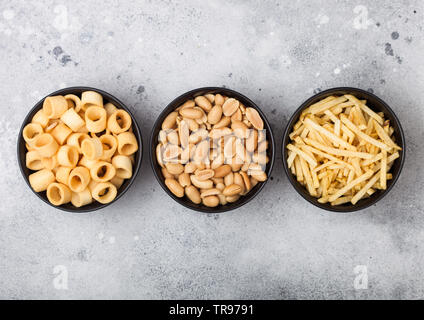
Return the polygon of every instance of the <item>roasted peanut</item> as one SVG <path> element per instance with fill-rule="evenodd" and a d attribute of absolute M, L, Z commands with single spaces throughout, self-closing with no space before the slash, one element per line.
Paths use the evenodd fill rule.
<path fill-rule="evenodd" d="M 199 96 L 195 98 L 195 103 L 205 111 L 209 112 L 211 110 L 212 106 L 211 102 L 204 96 Z"/>
<path fill-rule="evenodd" d="M 190 185 L 191 185 L 190 175 L 189 174 L 184 172 L 185 173 L 181 173 L 178 177 L 178 181 L 179 183 L 182 187 L 186 187 Z"/>
<path fill-rule="evenodd" d="M 175 196 L 179 197 L 183 197 L 184 195 L 184 188 L 179 184 L 177 180 L 168 178 L 166 180 L 165 178 L 165 183 L 168 188 Z"/>
<path fill-rule="evenodd" d="M 200 204 L 202 201 L 201 196 L 200 198 L 200 193 L 197 188 L 192 185 L 185 187 L 185 193 L 188 198 L 194 203 L 196 204 Z"/>
<path fill-rule="evenodd" d="M 225 116 L 229 116 L 229 117 L 234 114 L 237 110 L 239 106 L 239 101 L 233 98 L 230 98 L 226 100 L 222 106 L 223 112 Z"/>
<path fill-rule="evenodd" d="M 181 174 L 184 170 L 184 168 L 182 164 L 178 163 L 168 163 L 164 165 L 170 174 L 177 175 Z"/>
<path fill-rule="evenodd" d="M 220 190 L 219 190 L 216 188 L 210 188 L 212 189 L 203 190 L 201 193 L 201 198 L 208 197 L 208 196 L 212 196 L 220 194 Z"/>
<path fill-rule="evenodd" d="M 231 166 L 227 164 L 226 164 L 214 169 L 216 174 L 213 176 L 217 178 L 224 177 L 229 173 L 231 172 Z"/>
<path fill-rule="evenodd" d="M 242 188 L 237 184 L 233 184 L 228 186 L 222 191 L 223 195 L 228 196 L 232 196 L 240 194 L 242 192 Z"/>
<path fill-rule="evenodd" d="M 176 121 L 178 114 L 177 112 L 171 112 L 165 119 L 162 124 L 162 129 L 164 130 L 169 129 L 173 129 L 176 123 Z"/>
<path fill-rule="evenodd" d="M 211 124 L 216 124 L 221 120 L 222 114 L 222 109 L 221 105 L 215 105 L 211 110 L 208 115 L 208 122 Z"/>
<path fill-rule="evenodd" d="M 216 196 L 210 196 L 203 198 L 203 201 L 202 201 L 204 205 L 210 207 L 214 207 L 218 206 L 220 202 L 218 197 Z"/>
<path fill-rule="evenodd" d="M 258 130 L 263 130 L 263 125 L 264 127 L 263 121 L 258 112 L 256 109 L 250 107 L 246 109 L 246 117 L 247 119 L 253 126 L 255 128 Z"/>

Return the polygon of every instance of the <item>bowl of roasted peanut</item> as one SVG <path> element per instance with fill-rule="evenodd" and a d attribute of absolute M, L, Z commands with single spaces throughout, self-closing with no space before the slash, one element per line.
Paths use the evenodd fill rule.
<path fill-rule="evenodd" d="M 367 208 L 382 199 L 394 186 L 401 172 L 405 157 L 405 140 L 403 131 L 399 120 L 391 108 L 382 100 L 374 94 L 364 90 L 350 87 L 341 87 L 320 92 L 303 103 L 290 119 L 284 133 L 282 147 L 282 160 L 288 179 L 302 197 L 314 205 L 326 210 L 340 212 L 351 212 Z"/>
<path fill-rule="evenodd" d="M 243 95 L 229 88 L 207 87 L 192 90 L 178 97 L 169 104 L 159 116 L 153 127 L 150 139 L 150 155 L 151 165 L 158 182 L 168 195 L 180 204 L 192 210 L 209 213 L 223 212 L 235 209 L 245 204 L 258 195 L 269 178 L 273 167 L 275 147 L 272 130 L 264 114 L 255 103 Z"/>
<path fill-rule="evenodd" d="M 130 110 L 119 100 L 110 94 L 98 89 L 87 87 L 71 87 L 56 91 L 44 98 L 35 105 L 23 121 L 18 140 L 18 159 L 22 175 L 33 192 L 41 199 L 53 207 L 66 211 L 82 213 L 104 208 L 117 200 L 127 191 L 137 176 L 142 160 L 142 140 L 140 130 Z"/>

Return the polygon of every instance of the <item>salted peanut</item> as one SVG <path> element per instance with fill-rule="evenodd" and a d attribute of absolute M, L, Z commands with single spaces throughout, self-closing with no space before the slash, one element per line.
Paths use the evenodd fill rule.
<path fill-rule="evenodd" d="M 186 187 L 190 185 L 191 185 L 190 175 L 187 173 L 182 173 L 178 176 L 178 180 L 179 184 L 183 187 Z"/>
<path fill-rule="evenodd" d="M 167 132 L 164 130 L 160 130 L 158 136 L 158 141 L 163 144 L 165 144 L 167 141 Z"/>
<path fill-rule="evenodd" d="M 255 152 L 252 156 L 252 162 L 255 163 L 262 165 L 264 165 L 268 163 L 269 162 L 269 158 L 268 157 L 265 153 L 261 153 Z"/>
<path fill-rule="evenodd" d="M 267 176 L 265 172 L 263 171 L 253 170 L 255 171 L 250 171 L 249 174 L 258 181 L 261 182 L 265 181 L 267 178 Z"/>
<path fill-rule="evenodd" d="M 240 173 L 236 172 L 238 173 L 234 173 L 234 184 L 236 184 L 240 186 L 241 190 L 240 194 L 241 193 L 242 195 L 245 191 L 245 188 L 244 181 Z"/>
<path fill-rule="evenodd" d="M 249 136 L 246 140 L 246 150 L 249 152 L 254 152 L 256 149 L 258 145 L 258 131 L 256 130 L 249 130 L 250 132 Z"/>
<path fill-rule="evenodd" d="M 177 175 L 181 174 L 184 170 L 184 168 L 182 164 L 178 163 L 168 163 L 164 165 L 170 174 Z"/>
<path fill-rule="evenodd" d="M 224 164 L 224 156 L 222 153 L 220 154 L 214 159 L 213 160 L 211 164 L 211 169 L 216 169 Z"/>
<path fill-rule="evenodd" d="M 228 203 L 226 199 L 226 196 L 222 195 L 224 194 L 219 194 L 218 197 L 221 205 L 226 205 Z"/>
<path fill-rule="evenodd" d="M 231 122 L 231 121 L 230 117 L 224 116 L 225 117 L 221 117 L 220 121 L 213 126 L 214 129 L 218 129 L 220 128 L 227 127 Z"/>
<path fill-rule="evenodd" d="M 203 181 L 210 179 L 213 177 L 214 177 L 215 171 L 211 169 L 205 169 L 201 170 L 196 170 L 195 175 L 198 180 Z"/>
<path fill-rule="evenodd" d="M 210 101 L 204 96 L 199 96 L 194 99 L 196 104 L 200 107 L 205 111 L 208 112 L 212 109 L 212 105 Z"/>
<path fill-rule="evenodd" d="M 195 132 L 199 129 L 199 125 L 195 120 L 186 118 L 183 118 L 183 120 L 187 122 L 189 127 L 190 131 Z"/>
<path fill-rule="evenodd" d="M 243 180 L 246 191 L 247 192 L 249 192 L 250 191 L 252 187 L 249 176 L 248 177 L 247 173 L 242 171 L 241 173 L 240 171 L 240 174 Z"/>
<path fill-rule="evenodd" d="M 268 141 L 264 140 L 266 141 L 261 141 L 263 142 L 259 143 L 257 150 L 259 153 L 264 152 L 268 149 Z"/>
<path fill-rule="evenodd" d="M 231 129 L 227 127 L 222 127 L 224 128 L 216 128 L 212 129 L 209 133 L 209 137 L 215 140 L 216 139 L 218 139 L 224 136 L 232 134 L 232 130 Z"/>
<path fill-rule="evenodd" d="M 210 111 L 208 115 L 208 122 L 211 124 L 216 124 L 221 120 L 222 114 L 222 106 L 220 105 L 215 105 Z"/>
<path fill-rule="evenodd" d="M 211 178 L 213 182 L 215 185 L 219 183 L 224 183 L 224 178 L 218 178 L 212 177 L 214 178 Z"/>
<path fill-rule="evenodd" d="M 179 145 L 179 136 L 177 131 L 172 131 L 168 133 L 167 138 L 168 142 L 174 145 Z"/>
<path fill-rule="evenodd" d="M 177 157 L 182 153 L 182 149 L 178 146 L 171 144 L 167 144 L 163 152 L 163 161 L 168 162 L 175 162 L 177 161 Z"/>
<path fill-rule="evenodd" d="M 231 125 L 231 129 L 233 130 L 235 135 L 240 138 L 246 139 L 249 137 L 250 133 L 246 125 L 242 122 L 238 120 L 234 120 Z"/>
<path fill-rule="evenodd" d="M 194 162 L 190 162 L 186 164 L 184 170 L 185 173 L 189 173 L 189 174 L 194 172 L 197 168 L 196 164 Z"/>
<path fill-rule="evenodd" d="M 180 198 L 184 196 L 184 188 L 179 184 L 177 180 L 167 178 L 169 179 L 165 179 L 165 184 L 172 193 L 176 196 Z"/>
<path fill-rule="evenodd" d="M 183 147 L 181 148 L 187 148 L 189 144 L 189 127 L 188 123 L 184 120 L 183 120 L 179 122 L 178 127 L 178 132 L 181 146 Z"/>
<path fill-rule="evenodd" d="M 195 102 L 193 100 L 189 100 L 187 101 L 179 107 L 179 111 L 180 110 L 187 108 L 191 108 L 195 106 Z"/>
<path fill-rule="evenodd" d="M 242 121 L 243 117 L 242 119 L 242 114 L 240 109 L 236 109 L 238 110 L 231 116 L 231 120 L 232 122 L 237 121 Z"/>
<path fill-rule="evenodd" d="M 201 198 L 204 198 L 210 196 L 214 196 L 220 194 L 220 190 L 219 190 L 216 188 L 210 188 L 212 189 L 202 190 L 201 194 Z"/>
<path fill-rule="evenodd" d="M 203 115 L 203 114 L 199 109 L 191 108 L 186 108 L 179 111 L 180 115 L 184 117 L 185 118 L 194 119 L 198 119 L 202 117 Z"/>
<path fill-rule="evenodd" d="M 238 199 L 239 201 L 240 195 L 235 195 L 233 196 L 226 196 L 226 201 L 230 203 L 233 203 L 237 201 Z"/>
<path fill-rule="evenodd" d="M 196 204 L 200 204 L 202 201 L 201 196 L 200 198 L 200 193 L 197 188 L 192 185 L 190 185 L 185 188 L 185 193 L 188 198 L 194 203 Z"/>
<path fill-rule="evenodd" d="M 206 139 L 207 138 L 209 133 L 208 132 L 207 130 L 202 128 L 196 131 L 189 136 L 189 143 L 197 144 L 199 142 Z"/>
<path fill-rule="evenodd" d="M 264 125 L 263 122 L 263 121 L 258 112 L 256 109 L 250 107 L 246 109 L 246 117 L 247 119 L 253 126 L 255 128 L 258 130 L 263 130 Z"/>
<path fill-rule="evenodd" d="M 225 184 L 223 183 L 218 183 L 215 185 L 216 189 L 218 189 L 221 193 L 225 188 Z"/>
<path fill-rule="evenodd" d="M 243 116 L 244 114 L 245 116 L 246 108 L 241 102 L 239 107 Z"/>
<path fill-rule="evenodd" d="M 226 100 L 222 106 L 223 112 L 225 116 L 231 116 L 236 112 L 239 107 L 239 101 L 233 98 L 230 98 Z"/>
<path fill-rule="evenodd" d="M 215 95 L 213 94 L 206 94 L 205 96 L 210 102 L 211 103 L 213 104 L 215 99 Z"/>
<path fill-rule="evenodd" d="M 223 195 L 228 196 L 232 196 L 240 194 L 242 192 L 242 188 L 238 185 L 237 184 L 233 184 L 228 186 L 222 191 Z"/>
<path fill-rule="evenodd" d="M 168 170 L 165 168 L 161 168 L 162 173 L 165 179 L 169 179 L 167 178 L 171 179 L 174 178 L 174 175 L 170 174 Z"/>
<path fill-rule="evenodd" d="M 203 109 L 199 107 L 195 106 L 197 107 L 192 108 L 195 109 L 201 112 L 202 113 L 202 117 L 195 119 L 194 119 L 198 124 L 204 126 L 202 127 L 207 127 L 207 115 Z"/>
<path fill-rule="evenodd" d="M 232 136 L 228 138 L 227 138 L 224 144 L 224 149 L 223 153 L 225 158 L 230 159 L 234 157 L 236 152 L 236 137 Z"/>
<path fill-rule="evenodd" d="M 225 101 L 223 96 L 220 94 L 216 94 L 215 97 L 215 105 L 223 105 Z"/>
<path fill-rule="evenodd" d="M 202 141 L 197 144 L 193 159 L 195 163 L 200 163 L 208 156 L 209 150 L 209 141 L 205 140 Z"/>
<path fill-rule="evenodd" d="M 162 124 L 161 128 L 164 130 L 168 129 L 172 129 L 175 127 L 176 121 L 178 114 L 177 112 L 171 112 L 165 119 Z"/>
<path fill-rule="evenodd" d="M 258 131 L 258 143 L 259 143 L 265 140 L 266 138 L 266 134 L 265 130 L 262 130 Z"/>
<path fill-rule="evenodd" d="M 214 169 L 216 174 L 213 176 L 217 178 L 224 177 L 229 173 L 231 172 L 231 166 L 227 164 L 226 164 Z"/>
<path fill-rule="evenodd" d="M 250 162 L 245 148 L 242 141 L 239 139 L 237 139 L 235 143 L 235 148 L 236 156 L 240 159 L 241 159 L 243 163 L 248 163 Z"/>
<path fill-rule="evenodd" d="M 206 180 L 202 181 L 198 179 L 195 175 L 192 174 L 190 177 L 192 184 L 197 187 L 203 189 L 209 189 L 213 187 L 213 181 L 211 180 Z"/>
<path fill-rule="evenodd" d="M 253 127 L 250 121 L 246 119 L 244 115 L 244 119 L 243 117 L 242 121 L 249 129 Z"/>
<path fill-rule="evenodd" d="M 243 164 L 242 160 L 240 160 L 237 156 L 233 158 L 232 157 L 230 165 L 233 172 L 236 172 L 240 170 Z"/>
<path fill-rule="evenodd" d="M 225 186 L 228 186 L 233 184 L 234 182 L 234 173 L 232 172 L 228 173 L 224 178 L 224 182 Z"/>
<path fill-rule="evenodd" d="M 216 196 L 209 196 L 204 198 L 203 199 L 203 204 L 208 207 L 214 207 L 218 206 L 220 202 L 218 197 Z"/>

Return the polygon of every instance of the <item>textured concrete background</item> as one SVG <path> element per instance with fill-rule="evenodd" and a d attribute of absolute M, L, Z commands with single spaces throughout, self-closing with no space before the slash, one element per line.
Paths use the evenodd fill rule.
<path fill-rule="evenodd" d="M 423 252 L 424 230 L 423 170 L 424 70 L 424 2 L 418 1 L 141 1 L 136 2 L 98 1 L 2 1 L 0 5 L 0 170 L 0 298 L 12 299 L 33 298 L 148 298 L 369 298 L 423 298 L 424 288 Z M 18 130 L 27 112 L 42 97 L 57 89 L 75 85 L 88 85 L 108 91 L 126 103 L 135 112 L 146 143 L 154 120 L 167 103 L 183 92 L 202 86 L 226 86 L 244 93 L 261 106 L 271 122 L 278 143 L 288 118 L 301 103 L 315 92 L 337 86 L 354 86 L 372 91 L 392 106 L 404 126 L 407 143 L 407 158 L 401 178 L 388 197 L 367 210 L 348 214 L 329 213 L 314 207 L 300 197 L 285 178 L 278 150 L 272 179 L 257 198 L 242 208 L 226 214 L 208 215 L 186 210 L 168 197 L 155 180 L 145 150 L 142 169 L 134 185 L 123 198 L 106 209 L 87 215 L 72 215 L 53 209 L 39 200 L 29 189 L 20 175 L 16 158 L 16 145 Z M 54 266 L 64 265 L 69 273 L 68 290 L 56 290 L 53 284 Z M 356 265 L 366 265 L 368 272 L 368 290 L 354 290 Z"/>

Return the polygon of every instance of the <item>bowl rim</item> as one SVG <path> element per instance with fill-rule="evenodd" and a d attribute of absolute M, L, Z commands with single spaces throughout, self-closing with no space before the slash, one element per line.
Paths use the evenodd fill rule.
<path fill-rule="evenodd" d="M 56 209 L 70 213 L 81 214 L 96 211 L 104 208 L 112 204 L 123 196 L 128 190 L 134 182 L 140 170 L 143 156 L 143 143 L 141 131 L 135 117 L 123 102 L 111 94 L 103 90 L 92 87 L 84 86 L 71 86 L 73 87 L 68 87 L 57 90 L 47 95 L 38 101 L 30 110 L 25 117 L 20 128 L 17 141 L 17 157 L 19 168 L 23 178 L 31 191 L 44 202 Z M 97 202 L 99 205 L 96 207 L 88 209 L 83 206 L 79 208 L 76 207 L 72 209 L 53 205 L 39 193 L 34 191 L 29 183 L 29 179 L 25 173 L 23 167 L 24 160 L 22 158 L 20 154 L 20 145 L 23 141 L 22 133 L 25 126 L 30 123 L 32 117 L 34 112 L 42 108 L 42 102 L 49 96 L 66 94 L 72 90 L 95 91 L 102 95 L 106 100 L 110 99 L 116 101 L 120 108 L 124 109 L 132 117 L 132 122 L 135 128 L 135 135 L 139 144 L 139 150 L 137 151 L 139 154 L 138 160 L 134 164 L 133 174 L 128 183 L 117 195 L 114 200 L 108 203 L 104 204 Z"/>
<path fill-rule="evenodd" d="M 275 141 L 272 128 L 263 111 L 259 108 L 257 104 L 247 97 L 239 92 L 225 87 L 202 87 L 190 90 L 174 98 L 161 112 L 157 117 L 151 131 L 149 142 L 149 157 L 152 170 L 159 184 L 171 198 L 179 204 L 191 210 L 208 214 L 227 212 L 232 211 L 248 203 L 260 193 L 271 176 L 275 159 L 276 150 Z M 184 97 L 194 97 L 199 91 L 219 91 L 228 95 L 234 94 L 240 97 L 257 110 L 264 122 L 266 128 L 269 132 L 270 143 L 272 147 L 271 156 L 268 163 L 269 167 L 267 171 L 267 179 L 263 182 L 259 182 L 259 187 L 255 192 L 248 196 L 239 203 L 231 204 L 230 206 L 224 205 L 219 205 L 216 207 L 207 207 L 207 210 L 200 207 L 196 208 L 195 205 L 191 206 L 187 203 L 188 200 L 184 197 L 180 198 L 176 197 L 166 186 L 158 172 L 160 166 L 154 162 L 153 147 L 155 143 L 156 137 L 154 133 L 160 124 L 159 120 L 179 106 L 174 106 L 178 101 Z"/>
<path fill-rule="evenodd" d="M 344 213 L 360 211 L 369 207 L 375 204 L 387 195 L 396 183 L 401 173 L 405 161 L 406 149 L 404 131 L 398 118 L 394 112 L 387 103 L 373 93 L 360 88 L 350 87 L 333 87 L 315 94 L 307 99 L 297 108 L 288 121 L 282 137 L 281 152 L 284 170 L 288 179 L 295 190 L 307 201 L 317 207 L 326 211 Z M 399 158 L 395 161 L 400 161 L 398 173 L 393 176 L 392 182 L 388 188 L 374 197 L 373 200 L 359 206 L 357 204 L 350 208 L 349 207 L 335 206 L 329 207 L 322 204 L 316 200 L 312 200 L 308 197 L 306 189 L 302 186 L 294 179 L 293 175 L 288 167 L 286 159 L 288 153 L 286 149 L 286 146 L 288 142 L 288 136 L 294 123 L 300 117 L 300 112 L 306 108 L 317 98 L 322 96 L 323 97 L 337 91 L 346 91 L 354 93 L 360 93 L 371 97 L 377 101 L 385 107 L 396 123 L 401 139 L 402 150 L 399 153 Z"/>

